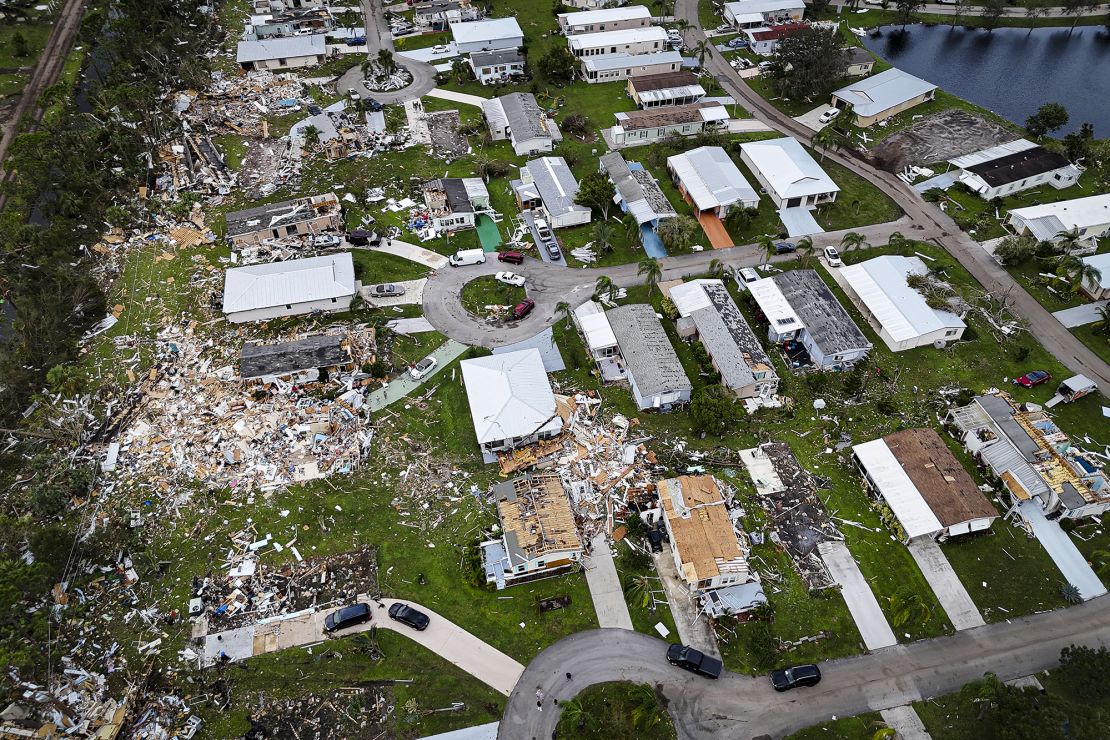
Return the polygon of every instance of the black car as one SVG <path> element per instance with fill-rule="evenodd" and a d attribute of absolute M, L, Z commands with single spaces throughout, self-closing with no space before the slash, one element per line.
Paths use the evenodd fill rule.
<path fill-rule="evenodd" d="M 800 687 L 811 687 L 817 685 L 821 679 L 821 672 L 817 665 L 811 664 L 806 664 L 785 669 L 775 670 L 770 673 L 771 682 L 775 690 L 781 692 Z"/>
<path fill-rule="evenodd" d="M 329 632 L 347 628 L 370 621 L 373 615 L 368 604 L 358 603 L 337 610 L 331 613 L 325 618 L 324 631 Z"/>
<path fill-rule="evenodd" d="M 430 620 L 427 615 L 404 604 L 399 602 L 391 605 L 388 611 L 390 618 L 408 626 L 418 631 L 423 631 L 428 627 Z"/>
<path fill-rule="evenodd" d="M 717 679 L 722 671 L 722 662 L 691 647 L 678 644 L 671 644 L 667 652 L 667 659 L 670 664 L 711 679 Z"/>

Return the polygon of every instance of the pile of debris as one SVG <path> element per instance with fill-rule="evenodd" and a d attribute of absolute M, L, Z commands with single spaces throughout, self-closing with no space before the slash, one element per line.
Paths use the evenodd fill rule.
<path fill-rule="evenodd" d="M 457 159 L 468 154 L 470 150 L 470 146 L 465 135 L 460 132 L 461 122 L 459 110 L 447 110 L 435 112 L 423 112 L 422 116 L 429 132 L 432 152 L 435 156 L 449 160 Z"/>
<path fill-rule="evenodd" d="M 388 688 L 389 681 L 369 686 L 343 687 L 324 694 L 309 694 L 290 699 L 266 698 L 265 705 L 250 716 L 251 729 L 246 738 L 320 738 L 343 737 L 380 738 L 388 734 L 388 721 L 395 711 L 392 693 Z M 334 649 L 320 655 L 320 661 L 339 655 Z"/>
<path fill-rule="evenodd" d="M 249 138 L 267 138 L 269 134 L 266 119 L 270 113 L 289 113 L 301 110 L 305 91 L 302 81 L 292 74 L 277 75 L 269 71 L 255 71 L 227 78 L 222 72 L 214 71 L 211 85 L 203 92 L 187 92 L 179 94 L 177 107 L 182 118 L 196 130 L 206 130 L 212 133 L 232 133 Z"/>
<path fill-rule="evenodd" d="M 412 74 L 405 68 L 397 65 L 387 68 L 375 61 L 370 64 L 364 84 L 367 89 L 376 92 L 388 92 L 403 89 L 413 82 Z"/>

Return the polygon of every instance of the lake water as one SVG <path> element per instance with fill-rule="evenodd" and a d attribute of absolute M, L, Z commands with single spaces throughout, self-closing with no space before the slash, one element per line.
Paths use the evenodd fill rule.
<path fill-rule="evenodd" d="M 928 27 L 919 24 L 908 26 L 904 35 L 897 26 L 883 27 L 881 37 L 864 36 L 861 40 L 866 47 L 900 69 L 927 80 L 949 92 L 1019 124 L 1046 102 L 1059 102 L 1067 108 L 1070 118 L 1068 125 L 1054 135 L 1059 136 L 1078 129 L 1084 121 L 1093 124 L 1096 138 L 1110 138 L 1110 35 L 1101 27 L 1077 27 L 1070 36 L 1067 28 L 998 28 L 992 33 L 942 25 Z"/>

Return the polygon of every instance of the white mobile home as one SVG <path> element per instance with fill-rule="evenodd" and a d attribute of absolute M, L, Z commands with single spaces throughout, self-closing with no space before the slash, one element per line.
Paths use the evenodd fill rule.
<path fill-rule="evenodd" d="M 790 136 L 776 139 L 742 143 L 741 148 L 741 159 L 752 171 L 778 208 L 805 207 L 834 202 L 840 189 L 798 141 Z"/>
<path fill-rule="evenodd" d="M 566 36 L 591 33 L 649 27 L 652 23 L 651 13 L 647 7 L 639 5 L 569 13 L 562 13 L 557 16 L 560 28 Z"/>
<path fill-rule="evenodd" d="M 226 271 L 223 298 L 223 311 L 230 322 L 237 323 L 259 321 L 320 311 L 331 312 L 348 310 L 357 289 L 351 253 L 339 253 L 324 256 L 231 268 Z"/>

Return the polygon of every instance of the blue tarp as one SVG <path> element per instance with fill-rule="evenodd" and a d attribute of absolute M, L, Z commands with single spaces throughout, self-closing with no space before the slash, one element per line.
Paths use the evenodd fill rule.
<path fill-rule="evenodd" d="M 648 256 L 656 258 L 667 257 L 668 253 L 661 239 L 655 232 L 653 228 L 650 224 L 644 224 L 640 226 L 642 242 L 645 251 Z"/>

